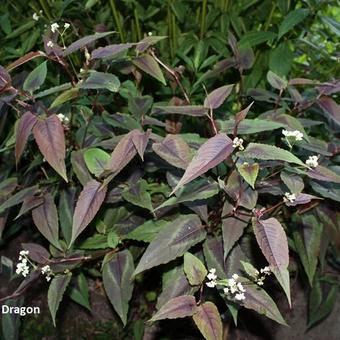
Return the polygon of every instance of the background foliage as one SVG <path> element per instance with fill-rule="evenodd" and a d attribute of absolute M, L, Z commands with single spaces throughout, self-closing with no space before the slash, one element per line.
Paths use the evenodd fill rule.
<path fill-rule="evenodd" d="M 125 328 L 115 332 L 122 338 L 140 338 L 156 324 L 166 328 L 166 321 L 155 321 L 190 316 L 193 339 L 200 333 L 207 339 L 220 339 L 229 326 L 243 319 L 244 306 L 285 325 L 280 309 L 291 301 L 292 280 L 298 277 L 309 296 L 308 329 L 323 320 L 332 311 L 338 291 L 340 234 L 338 201 L 340 196 L 339 140 L 340 115 L 338 97 L 340 11 L 337 1 L 127 1 L 39 1 L 25 2 L 6 1 L 1 4 L 0 99 L 0 225 L 3 277 L 19 287 L 0 298 L 2 304 L 25 305 L 25 296 L 34 286 L 45 287 L 44 276 L 51 279 L 46 288 L 46 297 L 54 325 L 58 323 L 58 310 L 66 296 L 91 311 L 88 282 L 96 281 L 104 291 Z M 240 301 L 218 289 L 207 288 L 206 274 L 214 267 L 219 279 L 228 280 L 236 272 L 246 290 L 245 299 Z M 22 248 L 29 251 L 31 274 L 21 281 L 15 272 L 16 258 L 7 255 L 24 234 Z M 2 317 L 2 334 L 7 340 L 19 337 L 20 317 Z M 262 287 L 256 284 L 256 270 L 269 265 L 273 274 Z M 303 140 L 283 136 L 282 129 L 302 132 Z M 288 300 L 276 306 L 275 298 L 281 289 Z M 317 156 L 318 167 L 308 167 L 305 162 L 311 156 Z M 235 137 L 243 137 L 245 150 L 235 144 Z M 50 265 L 50 274 L 41 275 L 41 268 Z M 60 25 L 56 32 L 51 31 L 52 22 Z M 287 200 L 286 193 L 295 195 L 295 199 Z"/>

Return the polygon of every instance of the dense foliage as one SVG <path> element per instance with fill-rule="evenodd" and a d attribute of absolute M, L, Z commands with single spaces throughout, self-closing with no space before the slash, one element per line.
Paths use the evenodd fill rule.
<path fill-rule="evenodd" d="M 224 325 L 242 318 L 242 307 L 253 310 L 283 325 L 285 321 L 271 294 L 280 288 L 291 306 L 291 277 L 299 276 L 309 291 L 309 328 L 329 315 L 336 301 L 340 263 L 340 183 L 339 150 L 340 111 L 337 96 L 340 89 L 338 60 L 339 14 L 335 1 L 166 1 L 110 1 L 102 7 L 100 1 L 90 0 L 85 3 L 78 1 L 31 1 L 32 16 L 27 14 L 27 4 L 8 1 L 0 9 L 4 45 L 0 54 L 0 158 L 0 246 L 4 247 L 23 232 L 30 234 L 30 241 L 22 244 L 18 263 L 2 256 L 2 265 L 10 280 L 21 277 L 22 281 L 13 294 L 0 298 L 2 305 L 23 306 L 26 292 L 33 286 L 48 282 L 47 299 L 54 326 L 58 323 L 57 312 L 65 294 L 89 311 L 88 278 L 95 278 L 100 282 L 122 323 L 138 340 L 143 336 L 144 326 L 161 320 L 190 317 L 205 339 L 221 339 Z M 2 317 L 2 335 L 8 340 L 19 336 L 19 317 Z M 140 295 L 147 294 L 150 282 L 156 295 L 151 310 L 138 309 Z"/>

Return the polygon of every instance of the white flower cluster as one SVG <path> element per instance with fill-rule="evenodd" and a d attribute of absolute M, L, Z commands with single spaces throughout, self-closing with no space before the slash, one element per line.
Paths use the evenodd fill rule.
<path fill-rule="evenodd" d="M 54 43 L 50 40 L 49 40 L 46 45 L 47 47 L 52 48 L 54 45 Z"/>
<path fill-rule="evenodd" d="M 244 150 L 243 143 L 243 139 L 241 138 L 235 137 L 233 141 L 233 147 L 236 148 L 237 148 L 238 146 L 239 150 Z"/>
<path fill-rule="evenodd" d="M 282 134 L 287 138 L 291 137 L 295 138 L 295 141 L 299 141 L 303 140 L 303 133 L 299 132 L 301 131 L 296 130 L 294 131 L 282 130 Z"/>
<path fill-rule="evenodd" d="M 48 283 L 51 279 L 51 273 L 52 275 L 51 269 L 49 265 L 45 265 L 45 266 L 41 268 L 41 273 L 44 275 L 46 275 L 46 280 Z"/>
<path fill-rule="evenodd" d="M 67 123 L 69 122 L 69 118 L 64 115 L 65 114 L 60 113 L 58 114 L 57 115 L 57 116 L 62 123 Z"/>
<path fill-rule="evenodd" d="M 52 23 L 50 27 L 52 32 L 53 33 L 57 32 L 60 27 L 58 23 Z M 70 24 L 68 23 L 64 23 L 63 27 L 64 29 L 64 31 L 68 29 L 70 26 Z"/>
<path fill-rule="evenodd" d="M 30 267 L 29 269 L 28 260 L 26 256 L 29 254 L 29 251 L 21 250 L 23 251 L 20 251 L 19 261 L 22 261 L 18 263 L 16 267 L 16 272 L 19 276 L 21 273 L 23 277 L 26 277 L 29 273 Z"/>
<path fill-rule="evenodd" d="M 232 275 L 232 278 L 228 279 L 227 286 L 227 287 L 223 289 L 224 293 L 227 295 L 235 295 L 232 297 L 236 300 L 241 301 L 245 299 L 245 295 L 244 294 L 246 291 L 241 282 L 237 282 L 237 281 L 239 278 L 238 273 L 237 275 L 236 273 Z"/>
<path fill-rule="evenodd" d="M 308 156 L 310 157 L 306 160 L 305 164 L 306 162 L 306 165 L 311 167 L 316 168 L 318 165 L 318 161 L 319 157 L 317 156 Z"/>
<path fill-rule="evenodd" d="M 211 282 L 207 282 L 206 285 L 211 288 L 214 288 L 215 287 L 217 283 L 216 278 L 217 280 L 216 270 L 215 268 L 211 268 L 209 271 L 209 275 L 208 273 L 207 277 L 210 281 Z"/>
<path fill-rule="evenodd" d="M 293 193 L 286 192 L 283 199 L 285 203 L 289 203 L 287 202 L 293 203 L 296 199 L 296 195 Z"/>
<path fill-rule="evenodd" d="M 260 273 L 257 273 L 257 277 L 255 278 L 255 282 L 259 285 L 263 285 L 263 281 L 265 280 L 266 276 L 271 274 L 271 270 L 269 266 L 267 266 L 262 269 L 260 269 Z"/>

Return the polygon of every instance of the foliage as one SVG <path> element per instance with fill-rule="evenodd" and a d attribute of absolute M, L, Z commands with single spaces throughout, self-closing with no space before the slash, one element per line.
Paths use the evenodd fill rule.
<path fill-rule="evenodd" d="M 31 243 L 22 244 L 21 264 L 11 278 L 23 274 L 24 278 L 14 294 L 0 299 L 2 303 L 22 305 L 23 293 L 43 275 L 49 282 L 47 299 L 54 325 L 58 322 L 58 309 L 66 295 L 83 307 L 90 310 L 87 279 L 98 278 L 123 325 L 128 327 L 136 321 L 129 310 L 138 303 L 133 290 L 148 294 L 145 284 L 152 277 L 157 295 L 153 310 L 143 317 L 151 323 L 165 319 L 190 317 L 205 339 L 222 339 L 223 324 L 220 313 L 228 313 L 236 324 L 244 306 L 284 325 L 285 321 L 271 295 L 273 291 L 263 281 L 271 271 L 275 286 L 283 291 L 291 305 L 291 276 L 298 273 L 310 291 L 309 326 L 315 325 L 330 313 L 337 296 L 340 240 L 339 209 L 340 178 L 338 133 L 340 128 L 338 97 L 340 82 L 333 77 L 337 66 L 335 48 L 339 29 L 333 2 L 295 1 L 243 1 L 232 3 L 225 1 L 169 1 L 165 4 L 157 0 L 147 2 L 123 1 L 118 7 L 113 0 L 106 6 L 95 0 L 88 0 L 83 7 L 82 2 L 40 1 L 41 8 L 34 2 L 29 4 L 40 18 L 36 21 L 25 17 L 25 22 L 7 15 L 8 10 L 20 12 L 24 5 L 8 2 L 3 8 L 1 26 L 6 44 L 1 53 L 0 82 L 0 158 L 0 227 L 1 247 L 28 229 Z M 18 336 L 18 318 L 3 318 L 3 335 L 8 338 Z M 314 46 L 325 34 L 329 35 L 326 50 L 306 53 L 306 46 Z M 86 10 L 93 18 L 79 22 Z M 298 263 L 296 268 L 289 268 L 293 258 Z M 248 11 L 256 20 L 246 21 Z M 29 276 L 21 268 L 28 265 L 30 270 Z M 49 26 L 56 19 L 60 27 Z M 192 18 L 185 15 L 190 9 Z"/>

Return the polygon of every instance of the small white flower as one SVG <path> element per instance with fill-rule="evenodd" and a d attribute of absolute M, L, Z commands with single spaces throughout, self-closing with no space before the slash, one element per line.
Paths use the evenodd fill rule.
<path fill-rule="evenodd" d="M 294 131 L 282 130 L 282 133 L 286 138 L 291 137 L 295 138 L 296 141 L 300 141 L 303 140 L 303 133 L 299 132 L 301 131 L 296 130 Z"/>
<path fill-rule="evenodd" d="M 52 23 L 51 25 L 51 29 L 52 33 L 54 33 L 58 30 L 59 26 L 58 23 Z"/>
<path fill-rule="evenodd" d="M 48 283 L 51 279 L 51 277 L 50 276 L 46 276 L 46 280 Z"/>
<path fill-rule="evenodd" d="M 288 202 L 293 203 L 296 199 L 296 195 L 293 193 L 286 192 L 283 199 L 286 204 Z"/>
<path fill-rule="evenodd" d="M 271 272 L 271 270 L 269 266 L 266 266 L 262 269 L 260 269 L 260 272 L 266 274 L 270 274 Z"/>
<path fill-rule="evenodd" d="M 235 137 L 233 141 L 233 147 L 236 148 L 237 148 L 238 146 L 239 150 L 244 150 L 243 143 L 243 139 L 241 138 Z"/>
<path fill-rule="evenodd" d="M 61 122 L 66 123 L 70 122 L 69 121 L 69 118 L 64 115 L 65 114 L 60 113 L 58 114 L 57 115 L 57 116 Z"/>
<path fill-rule="evenodd" d="M 154 34 L 152 32 L 148 32 L 148 36 L 152 36 Z"/>
<path fill-rule="evenodd" d="M 235 274 L 232 275 L 232 277 L 235 281 L 236 280 L 239 278 L 239 275 L 235 273 Z"/>
<path fill-rule="evenodd" d="M 211 280 L 216 280 L 217 278 L 217 276 L 215 274 L 211 273 L 210 272 L 207 276 L 208 279 Z"/>
<path fill-rule="evenodd" d="M 39 19 L 39 17 L 37 13 L 33 13 L 32 18 L 34 19 L 32 20 L 38 21 Z"/>
<path fill-rule="evenodd" d="M 50 266 L 49 265 L 45 265 L 45 266 L 41 268 L 41 270 L 42 274 L 46 274 L 50 272 L 51 270 Z"/>
<path fill-rule="evenodd" d="M 209 271 L 210 273 L 215 274 L 216 273 L 216 269 L 215 268 L 211 268 Z"/>
<path fill-rule="evenodd" d="M 241 282 L 238 282 L 237 285 L 238 290 L 241 292 L 245 292 L 245 290 Z"/>
<path fill-rule="evenodd" d="M 211 282 L 207 282 L 206 285 L 211 288 L 214 288 L 216 285 L 216 281 L 209 281 Z"/>
<path fill-rule="evenodd" d="M 229 288 L 224 288 L 223 290 L 225 294 L 229 294 Z"/>
<path fill-rule="evenodd" d="M 47 42 L 46 46 L 50 48 L 51 48 L 55 45 L 54 44 L 51 40 Z"/>
<path fill-rule="evenodd" d="M 64 29 L 67 30 L 70 26 L 70 24 L 66 22 L 65 24 L 64 22 Z"/>
<path fill-rule="evenodd" d="M 315 169 L 318 165 L 318 161 L 319 157 L 317 156 L 309 156 L 309 158 L 305 161 L 307 162 L 305 162 L 307 166 L 314 167 Z"/>
<path fill-rule="evenodd" d="M 259 285 L 261 286 L 265 283 L 263 283 L 263 279 L 259 279 L 255 282 Z"/>
<path fill-rule="evenodd" d="M 29 251 L 27 250 L 21 250 L 19 254 L 23 256 L 30 254 L 29 253 Z"/>
<path fill-rule="evenodd" d="M 245 297 L 244 293 L 239 293 L 235 295 L 235 299 L 239 301 L 241 301 L 245 299 Z"/>
<path fill-rule="evenodd" d="M 233 278 L 229 279 L 228 282 L 229 286 L 232 286 L 230 287 L 235 286 L 236 286 L 236 280 Z"/>

